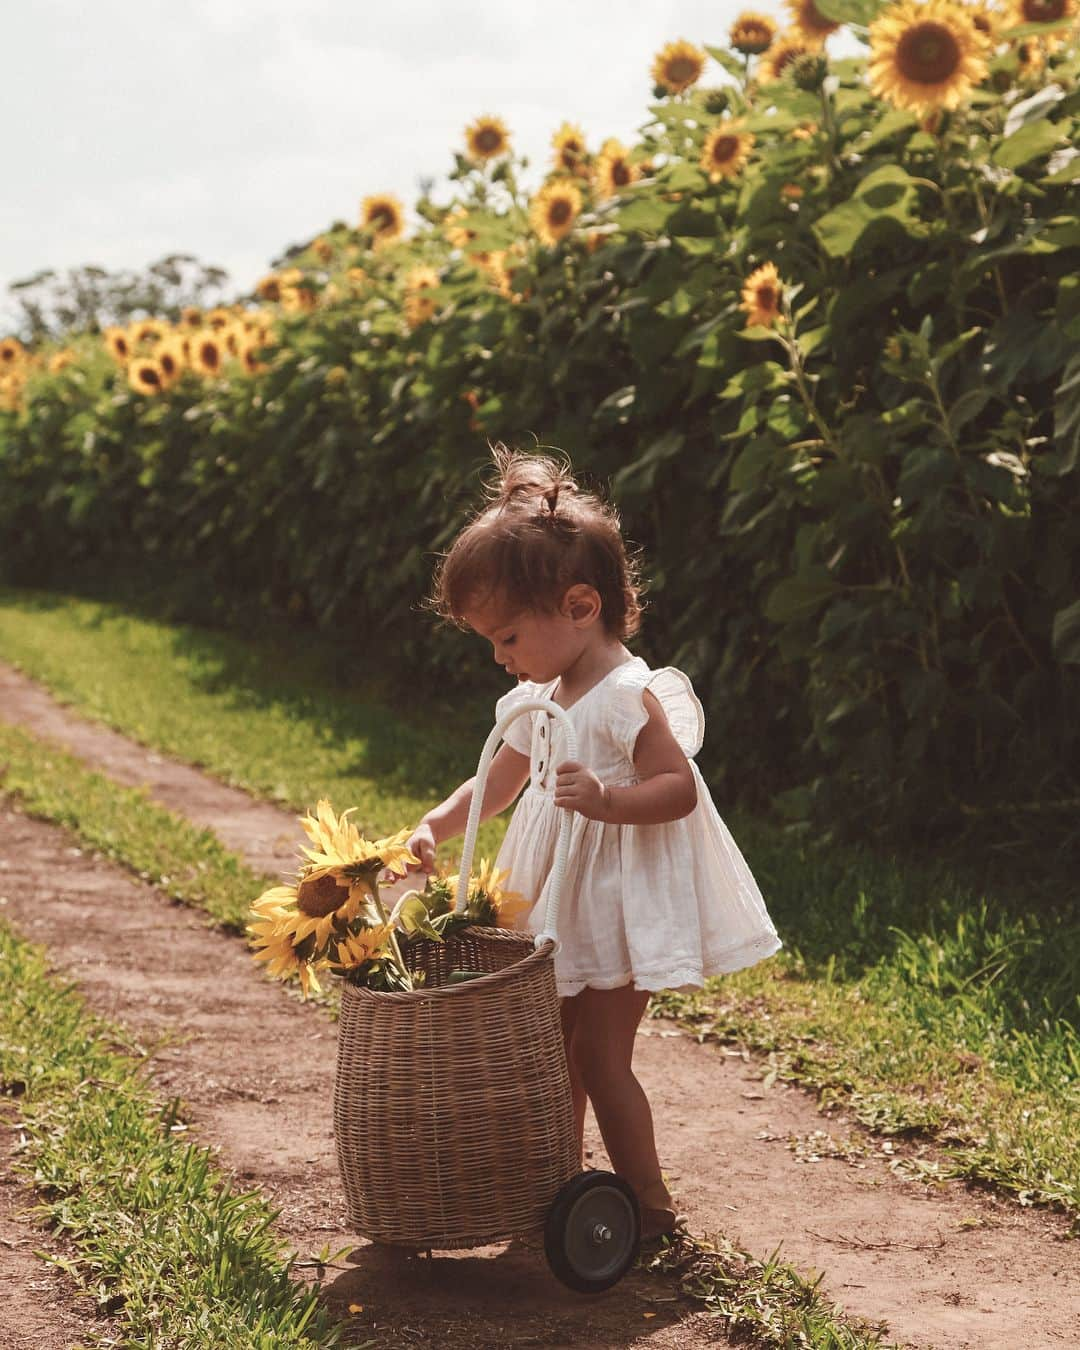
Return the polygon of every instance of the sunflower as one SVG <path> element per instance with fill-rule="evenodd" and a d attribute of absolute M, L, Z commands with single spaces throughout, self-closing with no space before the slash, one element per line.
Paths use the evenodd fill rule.
<path fill-rule="evenodd" d="M 186 326 L 192 328 L 197 328 L 202 326 L 203 320 L 202 310 L 196 306 L 186 306 L 181 311 L 181 322 Z"/>
<path fill-rule="evenodd" d="M 567 172 L 575 172 L 581 167 L 586 156 L 585 137 L 581 128 L 568 122 L 564 122 L 553 135 L 552 144 L 554 151 L 554 161 L 557 169 Z"/>
<path fill-rule="evenodd" d="M 593 170 L 593 180 L 598 194 L 604 198 L 615 196 L 620 190 L 636 181 L 640 175 L 636 166 L 629 161 L 627 148 L 615 138 L 609 138 L 602 147 Z"/>
<path fill-rule="evenodd" d="M 414 292 L 438 287 L 440 283 L 438 272 L 430 266 L 422 265 L 411 268 L 403 280 L 407 291 Z"/>
<path fill-rule="evenodd" d="M 219 306 L 212 309 L 205 316 L 204 323 L 211 329 L 217 331 L 222 329 L 232 323 L 233 313 L 226 307 Z"/>
<path fill-rule="evenodd" d="M 465 128 L 465 133 L 468 155 L 473 161 L 482 163 L 506 154 L 509 150 L 509 132 L 502 120 L 493 116 L 485 115 L 479 117 L 470 125 Z"/>
<path fill-rule="evenodd" d="M 963 9 L 970 19 L 977 33 L 984 41 L 988 48 L 992 49 L 997 43 L 1002 24 L 1002 16 L 980 0 L 963 0 Z"/>
<path fill-rule="evenodd" d="M 1012 0 L 1009 11 L 1009 27 L 1031 24 L 1054 24 L 1056 28 L 1068 28 L 1074 21 L 1077 14 L 1077 0 Z"/>
<path fill-rule="evenodd" d="M 106 345 L 111 354 L 118 363 L 126 363 L 132 353 L 126 330 L 121 327 L 107 327 L 103 334 Z"/>
<path fill-rule="evenodd" d="M 162 340 L 169 333 L 168 325 L 157 320 L 149 319 L 133 323 L 128 330 L 129 343 L 133 348 L 145 343 L 154 344 Z"/>
<path fill-rule="evenodd" d="M 264 373 L 270 368 L 267 364 L 259 359 L 259 354 L 265 344 L 258 339 L 245 341 L 241 346 L 239 356 L 241 367 L 247 375 L 255 375 Z"/>
<path fill-rule="evenodd" d="M 553 246 L 568 235 L 581 209 L 582 201 L 581 193 L 575 184 L 565 179 L 558 179 L 550 182 L 540 189 L 530 204 L 529 217 L 532 227 L 543 243 Z"/>
<path fill-rule="evenodd" d="M 459 206 L 447 212 L 442 221 L 442 226 L 445 237 L 452 248 L 465 249 L 477 238 L 477 231 L 464 223 L 470 214 L 467 208 Z"/>
<path fill-rule="evenodd" d="M 811 122 L 803 122 L 792 128 L 789 134 L 793 139 L 803 141 L 812 139 L 818 133 L 818 127 L 817 123 Z"/>
<path fill-rule="evenodd" d="M 809 46 L 821 46 L 830 35 L 838 31 L 841 25 L 823 14 L 817 7 L 814 0 L 783 0 L 791 18 L 791 25 L 788 31 L 801 38 Z"/>
<path fill-rule="evenodd" d="M 359 288 L 365 285 L 368 279 L 366 271 L 359 267 L 350 267 L 345 274 L 348 281 L 353 288 Z"/>
<path fill-rule="evenodd" d="M 948 0 L 902 0 L 883 11 L 869 26 L 871 52 L 868 70 L 870 86 L 875 95 L 919 114 L 938 108 L 953 109 L 966 97 L 972 86 L 986 78 L 985 46 L 967 13 Z"/>
<path fill-rule="evenodd" d="M 188 357 L 184 345 L 184 339 L 173 335 L 162 343 L 156 354 L 157 359 L 167 383 L 171 384 L 179 378 L 188 364 Z"/>
<path fill-rule="evenodd" d="M 748 325 L 773 326 L 781 316 L 780 302 L 782 294 L 782 287 L 776 267 L 771 263 L 766 263 L 753 272 L 744 285 L 741 298 L 741 305 L 748 317 Z"/>
<path fill-rule="evenodd" d="M 434 317 L 438 309 L 437 303 L 432 297 L 417 293 L 406 297 L 403 307 L 403 312 L 407 323 L 410 329 L 415 329 Z"/>
<path fill-rule="evenodd" d="M 314 309 L 317 303 L 316 293 L 308 286 L 284 286 L 281 293 L 281 306 L 284 311 L 291 314 L 308 312 Z"/>
<path fill-rule="evenodd" d="M 212 376 L 220 374 L 224 360 L 223 345 L 218 335 L 211 329 L 205 329 L 197 333 L 191 341 L 191 361 L 193 368 L 203 375 Z"/>
<path fill-rule="evenodd" d="M 314 968 L 332 966 L 347 969 L 386 951 L 392 940 L 391 926 L 378 898 L 378 876 L 385 870 L 403 876 L 409 863 L 418 862 L 403 843 L 408 831 L 377 841 L 367 841 L 347 819 L 348 811 L 337 817 L 326 800 L 319 800 L 315 816 L 305 816 L 300 821 L 313 847 L 302 848 L 305 857 L 295 885 L 270 887 L 251 904 L 255 921 L 247 926 L 256 950 L 254 959 L 267 962 L 268 973 L 281 978 L 298 971 L 305 995 L 311 982 L 318 989 Z"/>
<path fill-rule="evenodd" d="M 276 274 L 272 273 L 262 278 L 256 285 L 255 292 L 262 300 L 272 303 L 280 302 L 282 289 L 281 280 Z"/>
<path fill-rule="evenodd" d="M 53 354 L 49 359 L 48 366 L 50 373 L 57 374 L 74 362 L 76 358 L 74 352 L 69 349 L 65 349 Z"/>
<path fill-rule="evenodd" d="M 503 883 L 509 876 L 509 871 L 496 869 L 494 862 L 482 858 L 477 873 L 470 875 L 465 913 L 468 919 L 476 923 L 513 927 L 517 918 L 531 909 L 532 903 L 522 894 L 504 889 Z M 455 902 L 461 872 L 442 877 L 451 898 L 451 905 Z"/>
<path fill-rule="evenodd" d="M 1030 78 L 1041 73 L 1046 63 L 1047 53 L 1045 48 L 1039 38 L 1034 36 L 1029 36 L 1015 43 L 1015 50 L 1017 61 L 1017 72 L 1021 77 Z"/>
<path fill-rule="evenodd" d="M 706 60 L 706 53 L 686 40 L 676 40 L 665 45 L 655 57 L 651 69 L 651 75 L 655 86 L 661 87 L 673 94 L 681 93 L 698 81 L 703 71 Z"/>
<path fill-rule="evenodd" d="M 403 206 L 398 198 L 389 194 L 377 194 L 363 199 L 361 206 L 361 228 L 372 233 L 374 244 L 381 246 L 394 241 L 403 235 L 405 228 Z"/>
<path fill-rule="evenodd" d="M 134 359 L 128 368 L 128 384 L 135 392 L 146 394 L 156 394 L 162 392 L 168 382 L 161 365 L 156 359 L 142 357 Z"/>
<path fill-rule="evenodd" d="M 776 35 L 777 25 L 769 16 L 753 11 L 744 11 L 738 15 L 729 33 L 729 40 L 732 47 L 745 55 L 759 55 L 768 49 Z"/>
<path fill-rule="evenodd" d="M 334 255 L 334 248 L 332 243 L 324 237 L 320 236 L 314 240 L 310 246 L 312 250 L 321 261 L 327 263 L 333 259 Z"/>
<path fill-rule="evenodd" d="M 11 369 L 25 356 L 25 350 L 18 339 L 10 337 L 0 341 L 0 369 Z"/>
<path fill-rule="evenodd" d="M 761 84 L 768 84 L 779 80 L 795 60 L 812 50 L 812 45 L 807 43 L 801 34 L 789 29 L 784 31 L 760 59 L 756 71 L 757 81 Z"/>
<path fill-rule="evenodd" d="M 742 171 L 754 142 L 753 134 L 741 132 L 741 119 L 731 119 L 722 122 L 708 133 L 704 143 L 700 162 L 700 166 L 714 183 L 723 178 L 736 176 Z"/>

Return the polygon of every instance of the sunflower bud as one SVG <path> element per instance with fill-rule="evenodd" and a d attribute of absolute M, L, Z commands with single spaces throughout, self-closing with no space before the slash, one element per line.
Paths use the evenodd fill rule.
<path fill-rule="evenodd" d="M 790 71 L 793 82 L 803 92 L 814 93 L 820 90 L 828 73 L 828 60 L 823 54 L 816 52 L 809 52 L 797 57 L 791 64 Z"/>
<path fill-rule="evenodd" d="M 716 88 L 703 91 L 705 95 L 705 108 L 708 113 L 719 116 L 726 112 L 729 106 L 729 96 L 728 91 L 722 88 Z"/>

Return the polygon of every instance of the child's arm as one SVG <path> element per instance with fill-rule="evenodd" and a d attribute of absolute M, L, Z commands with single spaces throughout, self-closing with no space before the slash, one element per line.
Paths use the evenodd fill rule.
<path fill-rule="evenodd" d="M 475 776 L 459 786 L 450 796 L 424 816 L 409 842 L 410 850 L 421 859 L 421 867 L 426 873 L 433 870 L 435 849 L 438 844 L 463 832 L 466 826 L 473 796 Z M 484 820 L 499 813 L 514 801 L 529 778 L 530 759 L 503 742 L 490 763 L 480 818 Z"/>
<path fill-rule="evenodd" d="M 659 824 L 679 819 L 691 813 L 697 805 L 697 787 L 689 761 L 674 736 L 657 698 L 646 688 L 642 698 L 649 717 L 635 741 L 633 760 L 640 782 L 633 785 L 614 787 L 602 784 L 595 774 L 576 762 L 558 765 L 555 805 L 571 808 L 592 819 L 619 824 Z"/>

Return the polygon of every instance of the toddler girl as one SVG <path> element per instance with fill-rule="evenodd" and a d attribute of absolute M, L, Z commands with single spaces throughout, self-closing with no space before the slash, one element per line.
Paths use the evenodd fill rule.
<path fill-rule="evenodd" d="M 686 675 L 671 667 L 652 669 L 623 644 L 639 630 L 640 606 L 634 563 L 628 558 L 615 511 L 578 487 L 568 470 L 546 457 L 509 451 L 499 444 L 493 452 L 499 474 L 488 505 L 465 528 L 439 563 L 431 605 L 438 614 L 492 642 L 494 657 L 519 683 L 496 703 L 496 719 L 529 697 L 546 697 L 566 709 L 576 729 L 579 760 L 567 761 L 559 722 L 537 710 L 513 721 L 490 765 L 481 818 L 502 812 L 528 783 L 510 823 L 495 864 L 510 871 L 508 886 L 535 901 L 521 926 L 541 932 L 562 811 L 575 813 L 564 882 L 555 968 L 580 1147 L 587 1099 L 591 1102 L 612 1167 L 632 1184 L 641 1204 L 643 1238 L 671 1232 L 678 1220 L 658 1162 L 650 1106 L 630 1066 L 637 1028 L 653 990 L 700 987 L 706 976 L 748 967 L 781 947 L 757 886 L 692 760 L 703 740 L 704 712 Z M 436 845 L 465 829 L 475 779 L 470 779 L 424 817 L 408 844 L 426 872 L 433 870 Z"/>

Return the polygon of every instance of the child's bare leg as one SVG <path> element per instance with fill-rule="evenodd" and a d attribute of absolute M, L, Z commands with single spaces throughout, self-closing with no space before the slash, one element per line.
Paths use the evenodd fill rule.
<path fill-rule="evenodd" d="M 648 1003 L 649 994 L 630 985 L 610 990 L 585 989 L 571 1001 L 576 1005 L 570 1051 L 593 1108 L 613 1168 L 632 1184 L 643 1206 L 656 1210 L 674 1209 L 672 1200 L 662 1178 L 655 1142 L 652 1113 L 646 1096 L 631 1067 L 636 1030 Z"/>
<path fill-rule="evenodd" d="M 579 1159 L 580 1166 L 584 1169 L 583 1135 L 586 1106 L 586 1094 L 584 1085 L 572 1055 L 571 1046 L 578 1017 L 581 995 L 570 997 L 560 999 L 560 1011 L 565 1050 L 570 1082 Z"/>

